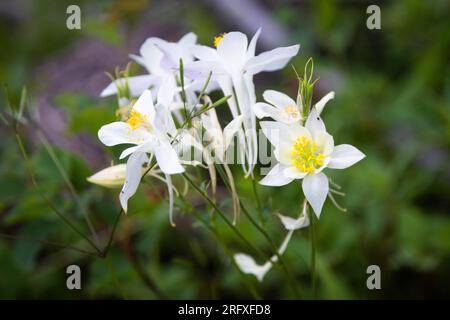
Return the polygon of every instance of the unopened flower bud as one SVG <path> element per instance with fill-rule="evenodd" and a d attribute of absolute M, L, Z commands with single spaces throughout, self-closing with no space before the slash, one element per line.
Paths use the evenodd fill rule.
<path fill-rule="evenodd" d="M 126 172 L 126 164 L 120 164 L 111 166 L 104 169 L 87 178 L 87 181 L 94 184 L 109 188 L 119 188 L 123 186 L 125 180 Z"/>

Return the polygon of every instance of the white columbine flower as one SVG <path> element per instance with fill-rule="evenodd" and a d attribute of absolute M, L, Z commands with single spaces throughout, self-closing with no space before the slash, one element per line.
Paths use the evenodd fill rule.
<path fill-rule="evenodd" d="M 274 71 L 283 68 L 292 57 L 296 55 L 299 49 L 299 45 L 277 48 L 255 56 L 255 46 L 261 30 L 260 28 L 249 43 L 246 35 L 240 32 L 230 32 L 215 39 L 216 49 L 198 45 L 193 47 L 192 52 L 198 60 L 186 66 L 186 73 L 193 78 L 204 78 L 212 71 L 212 79 L 218 83 L 225 96 L 234 96 L 227 101 L 234 119 L 240 115 L 244 115 L 243 124 L 243 130 L 238 131 L 238 136 L 241 149 L 241 157 L 245 155 L 248 167 L 243 165 L 247 175 L 251 174 L 257 159 L 257 144 L 256 121 L 253 106 L 256 102 L 255 90 L 253 82 L 253 76 L 258 73 L 266 71 Z"/>
<path fill-rule="evenodd" d="M 297 123 L 290 125 L 280 122 L 264 121 L 260 123 L 264 134 L 275 148 L 274 153 L 276 158 L 279 162 L 271 170 L 259 183 L 269 186 L 280 186 L 285 185 L 296 179 L 303 179 L 302 187 L 306 198 L 313 209 L 317 217 L 319 217 L 329 190 L 329 184 L 327 176 L 322 172 L 324 168 L 339 169 L 344 169 L 351 166 L 365 157 L 363 153 L 353 146 L 346 144 L 334 146 L 334 141 L 332 136 L 326 132 L 325 126 L 316 109 L 312 108 L 304 127 Z"/>
<path fill-rule="evenodd" d="M 177 42 L 171 42 L 155 37 L 148 38 L 143 44 L 140 49 L 140 55 L 130 55 L 131 58 L 146 69 L 149 74 L 117 79 L 106 87 L 101 93 L 101 97 L 117 94 L 119 85 L 124 85 L 127 81 L 131 96 L 138 97 L 147 89 L 151 90 L 155 99 L 161 87 L 167 85 L 173 87 L 177 87 L 177 78 L 179 78 L 179 72 L 177 69 L 181 58 L 184 64 L 191 63 L 194 59 L 190 51 L 197 41 L 197 36 L 192 32 L 185 35 Z M 195 91 L 200 91 L 204 84 L 199 81 L 193 81 L 184 76 L 185 90 L 188 101 L 195 101 L 196 98 Z M 170 107 L 171 111 L 180 108 L 181 97 L 180 95 L 181 89 L 178 87 L 173 103 Z M 208 89 L 212 89 L 212 83 L 209 84 Z"/>
<path fill-rule="evenodd" d="M 301 123 L 302 119 L 302 107 L 298 105 L 294 100 L 284 93 L 273 90 L 266 90 L 263 95 L 264 100 L 268 103 L 260 102 L 255 104 L 254 109 L 255 113 L 258 118 L 270 117 L 276 121 L 288 124 Z M 318 114 L 320 114 L 328 101 L 334 98 L 334 92 L 330 92 L 318 102 L 314 106 Z"/>
<path fill-rule="evenodd" d="M 128 199 L 135 193 L 139 184 L 141 177 L 143 164 L 149 161 L 148 153 L 155 157 L 158 165 L 161 170 L 166 176 L 166 183 L 168 184 L 170 200 L 170 218 L 172 215 L 173 197 L 173 193 L 170 175 L 180 173 L 184 171 L 177 154 L 171 144 L 171 136 L 175 134 L 176 130 L 173 120 L 167 106 L 170 102 L 172 98 L 171 92 L 160 91 L 158 95 L 158 104 L 154 106 L 151 92 L 146 89 L 133 106 L 128 119 L 125 123 L 121 121 L 111 123 L 101 127 L 98 133 L 99 138 L 101 142 L 108 146 L 112 146 L 122 144 L 133 144 L 134 146 L 128 148 L 123 151 L 120 157 L 122 159 L 129 156 L 127 163 L 126 178 L 120 196 L 120 201 L 123 209 L 126 213 Z"/>

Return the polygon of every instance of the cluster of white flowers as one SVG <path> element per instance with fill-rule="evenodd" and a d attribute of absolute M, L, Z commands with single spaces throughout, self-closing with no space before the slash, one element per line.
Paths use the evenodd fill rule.
<path fill-rule="evenodd" d="M 118 77 L 102 91 L 101 96 L 118 95 L 121 120 L 101 127 L 98 134 L 100 141 L 108 146 L 123 144 L 133 144 L 121 153 L 120 159 L 128 158 L 126 166 L 112 167 L 114 183 L 108 182 L 108 170 L 103 170 L 90 178 L 91 182 L 108 186 L 116 185 L 121 172 L 124 179 L 120 197 L 121 206 L 127 213 L 128 201 L 136 191 L 142 177 L 148 173 L 167 183 L 170 197 L 170 220 L 172 224 L 173 190 L 171 175 L 185 172 L 184 164 L 203 165 L 209 169 L 214 193 L 215 181 L 214 161 L 223 165 L 233 190 L 233 201 L 235 216 L 239 211 L 239 198 L 235 191 L 231 172 L 226 163 L 226 151 L 236 135 L 238 145 L 238 154 L 243 160 L 242 167 L 246 177 L 254 178 L 253 171 L 258 159 L 258 149 L 257 118 L 271 117 L 274 121 L 263 121 L 259 123 L 262 131 L 274 148 L 274 155 L 278 162 L 259 183 L 269 186 L 282 186 L 296 179 L 303 179 L 302 187 L 306 199 L 301 216 L 297 219 L 279 215 L 288 233 L 278 252 L 283 254 L 294 230 L 310 225 L 307 213 L 308 202 L 318 219 L 329 191 L 329 180 L 323 172 L 324 168 L 345 169 L 365 157 L 359 150 L 350 145 L 334 145 L 334 139 L 327 131 L 320 116 L 327 102 L 334 97 L 334 92 L 329 93 L 314 105 L 304 106 L 301 98 L 295 101 L 283 93 L 271 90 L 264 91 L 263 97 L 266 102 L 257 102 L 253 76 L 259 72 L 280 70 L 299 52 L 299 45 L 278 48 L 255 55 L 256 43 L 261 30 L 258 30 L 249 43 L 245 34 L 238 32 L 229 32 L 215 38 L 214 47 L 199 45 L 195 33 L 185 34 L 178 42 L 170 42 L 157 38 L 148 38 L 140 49 L 140 56 L 134 55 L 129 56 L 149 72 L 145 75 Z M 256 275 L 260 281 L 277 260 L 277 255 L 261 266 L 256 264 L 250 256 L 239 254 L 234 257 L 242 271 Z M 213 104 L 205 94 L 218 89 L 222 91 L 233 119 L 222 129 Z M 186 149 L 196 148 L 202 155 L 203 161 L 183 160 L 180 155 Z M 208 142 L 208 147 L 200 137 L 198 132 L 205 132 Z"/>

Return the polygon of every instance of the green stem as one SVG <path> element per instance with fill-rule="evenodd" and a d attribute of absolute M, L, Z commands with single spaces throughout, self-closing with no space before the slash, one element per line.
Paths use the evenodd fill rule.
<path fill-rule="evenodd" d="M 116 269 L 115 271 L 114 265 L 113 265 L 108 257 L 105 257 L 105 262 L 111 274 L 115 285 L 119 291 L 121 295 L 124 300 L 127 300 L 127 297 L 123 288 L 117 276 Z"/>
<path fill-rule="evenodd" d="M 233 225 L 226 217 L 224 213 L 215 203 L 209 196 L 207 193 L 197 186 L 197 184 L 191 179 L 187 173 L 183 173 L 182 175 L 197 192 L 210 204 L 226 223 L 235 233 L 251 250 L 256 252 L 260 255 L 265 256 L 267 256 L 249 242 Z M 270 255 L 269 258 L 270 260 Z"/>
<path fill-rule="evenodd" d="M 131 249 L 128 253 L 130 262 L 132 266 L 144 283 L 155 295 L 158 299 L 163 299 L 161 300 L 168 299 L 168 298 L 161 290 L 154 280 L 153 279 L 144 269 L 131 245 Z"/>
<path fill-rule="evenodd" d="M 59 172 L 66 184 L 70 192 L 74 198 L 83 213 L 84 218 L 87 224 L 93 238 L 98 247 L 99 241 L 91 220 L 87 211 L 85 207 L 81 201 L 78 194 L 75 189 L 66 172 L 63 166 L 57 157 L 54 151 L 45 135 L 40 131 L 37 132 L 47 152 L 57 168 Z"/>
<path fill-rule="evenodd" d="M 183 61 L 180 57 L 179 64 L 180 81 L 181 87 L 181 96 L 183 104 L 183 109 L 185 114 L 185 118 L 188 119 L 188 113 L 186 103 L 187 102 L 185 90 L 184 85 L 184 70 Z M 190 120 L 189 118 L 189 122 L 190 124 Z"/>
<path fill-rule="evenodd" d="M 316 229 L 315 216 L 312 210 L 310 210 L 310 228 L 309 226 L 310 231 L 311 253 L 311 262 L 310 260 L 311 266 L 311 283 L 312 287 L 313 297 L 315 300 L 317 297 L 317 285 L 316 264 Z"/>
<path fill-rule="evenodd" d="M 252 182 L 252 187 L 255 198 L 258 211 L 259 214 L 260 224 L 264 229 L 265 226 L 265 222 L 264 215 L 262 207 L 261 202 L 257 189 L 256 181 L 255 181 L 254 177 L 251 178 Z"/>
<path fill-rule="evenodd" d="M 0 237 L 2 237 L 8 239 L 21 240 L 33 242 L 37 242 L 42 244 L 45 245 L 63 249 L 70 250 L 88 255 L 97 257 L 100 255 L 96 252 L 93 252 L 89 251 L 76 247 L 59 243 L 45 240 L 43 240 L 31 237 L 23 236 L 19 236 L 1 233 L 0 232 Z"/>
<path fill-rule="evenodd" d="M 194 209 L 182 194 L 180 194 L 180 197 L 189 210 L 195 217 L 198 220 L 206 226 L 208 230 L 210 230 L 229 258 L 234 267 L 236 268 L 247 287 L 250 293 L 255 299 L 259 300 L 263 299 L 259 293 L 253 285 L 241 270 L 237 264 L 232 254 L 222 239 L 217 229 L 214 224 L 208 223 L 195 208 Z"/>
<path fill-rule="evenodd" d="M 110 250 L 118 224 L 120 220 L 120 218 L 123 213 L 123 209 L 121 207 L 121 209 L 117 215 L 111 231 L 107 245 L 103 251 L 103 257 L 106 257 L 108 254 Z"/>
<path fill-rule="evenodd" d="M 29 175 L 34 186 L 38 192 L 41 197 L 58 217 L 72 229 L 76 233 L 88 242 L 97 252 L 99 256 L 102 256 L 102 252 L 93 241 L 80 230 L 73 224 L 71 223 L 69 219 L 64 216 L 42 192 L 39 188 L 32 169 L 31 164 L 24 146 L 21 138 L 19 134 L 15 131 L 15 136 L 27 169 Z"/>

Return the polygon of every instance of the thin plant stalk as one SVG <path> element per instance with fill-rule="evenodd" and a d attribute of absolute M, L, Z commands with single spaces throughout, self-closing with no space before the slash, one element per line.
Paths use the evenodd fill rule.
<path fill-rule="evenodd" d="M 310 218 L 310 231 L 311 253 L 310 259 L 311 269 L 311 283 L 313 295 L 313 298 L 316 299 L 317 297 L 317 284 L 316 263 L 316 229 L 315 216 L 313 212 L 307 208 L 309 212 Z"/>
<path fill-rule="evenodd" d="M 240 275 L 247 287 L 250 293 L 255 299 L 260 300 L 262 299 L 261 295 L 253 285 L 243 273 L 238 266 L 235 261 L 232 254 L 222 239 L 217 229 L 214 224 L 211 224 L 207 222 L 195 208 L 193 208 L 183 195 L 179 195 L 185 205 L 189 208 L 190 212 L 194 215 L 197 220 L 207 227 L 215 237 L 218 242 L 227 255 L 233 265 L 238 271 Z"/>
<path fill-rule="evenodd" d="M 98 246 L 99 245 L 99 241 L 91 220 L 87 211 L 85 207 L 81 201 L 79 196 L 68 176 L 63 166 L 60 161 L 57 157 L 47 138 L 45 136 L 41 131 L 38 131 L 39 138 L 40 138 L 47 152 L 57 168 L 64 181 L 75 200 L 83 213 L 84 218 L 86 222 L 91 233 L 92 237 Z"/>
<path fill-rule="evenodd" d="M 182 175 L 195 190 L 210 204 L 226 223 L 235 233 L 252 251 L 256 252 L 260 255 L 263 256 L 267 256 L 249 242 L 236 228 L 226 217 L 225 213 L 221 210 L 209 196 L 207 193 L 197 186 L 193 180 L 191 179 L 187 173 L 183 173 Z"/>
<path fill-rule="evenodd" d="M 253 193 L 255 197 L 257 208 L 259 214 L 260 224 L 264 229 L 265 227 L 265 222 L 263 210 L 261 203 L 261 202 L 257 189 L 256 181 L 255 181 L 254 177 L 251 178 L 252 182 L 252 185 Z"/>
<path fill-rule="evenodd" d="M 93 241 L 80 230 L 63 214 L 57 209 L 47 197 L 43 194 L 39 188 L 32 169 L 31 164 L 24 146 L 21 138 L 19 134 L 15 131 L 15 136 L 20 150 L 23 158 L 29 175 L 34 186 L 38 192 L 41 197 L 58 217 L 76 233 L 88 242 L 95 250 L 100 256 L 103 254 L 102 252 Z"/>
<path fill-rule="evenodd" d="M 113 264 L 110 260 L 109 257 L 105 257 L 105 262 L 111 274 L 115 285 L 119 291 L 121 295 L 124 300 L 128 300 L 127 296 L 117 276 L 117 274 Z"/>
<path fill-rule="evenodd" d="M 45 240 L 38 239 L 33 237 L 23 236 L 19 236 L 1 233 L 0 232 L 0 237 L 8 239 L 19 240 L 21 240 L 40 243 L 44 245 L 51 246 L 57 248 L 65 249 L 70 250 L 91 256 L 95 256 L 98 257 L 100 253 L 88 251 L 80 248 L 69 245 L 59 243 Z"/>

